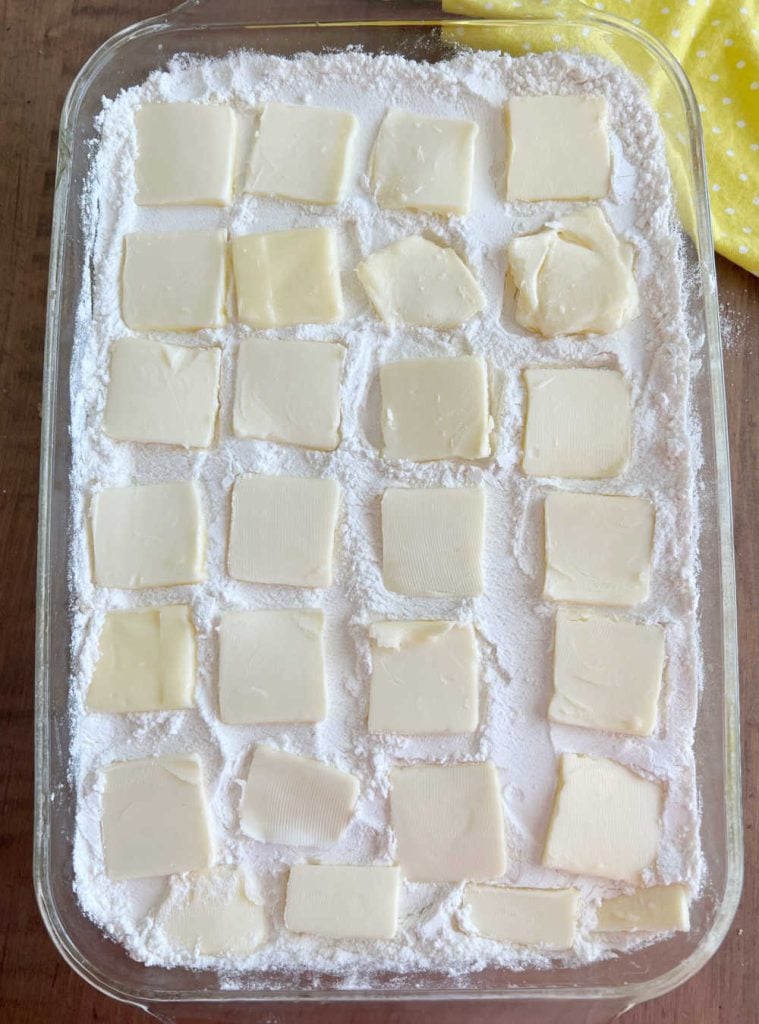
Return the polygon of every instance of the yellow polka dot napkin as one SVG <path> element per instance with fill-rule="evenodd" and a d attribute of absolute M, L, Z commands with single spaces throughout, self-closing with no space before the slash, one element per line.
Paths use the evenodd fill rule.
<path fill-rule="evenodd" d="M 548 6 L 541 0 L 443 0 L 443 10 L 466 17 L 502 18 L 529 14 L 531 9 L 559 9 L 567 15 L 577 15 L 584 6 L 625 18 L 658 38 L 673 53 L 688 74 L 698 100 L 703 122 L 715 249 L 759 277 L 759 0 L 553 0 Z M 493 46 L 493 36 L 478 38 L 475 31 L 460 38 L 474 46 Z M 578 41 L 566 40 L 569 49 Z M 536 31 L 535 23 L 524 31 Z"/>

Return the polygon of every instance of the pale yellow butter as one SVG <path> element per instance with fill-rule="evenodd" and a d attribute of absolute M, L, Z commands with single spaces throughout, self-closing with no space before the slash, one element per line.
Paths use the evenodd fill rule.
<path fill-rule="evenodd" d="M 639 888 L 631 893 L 604 900 L 598 909 L 595 930 L 601 932 L 623 932 L 686 931 L 690 928 L 688 894 L 687 887 L 679 883 Z"/>
<path fill-rule="evenodd" d="M 396 866 L 374 865 L 346 865 L 296 864 L 290 868 L 284 914 L 285 927 L 290 931 L 341 939 L 392 939 L 396 934 L 401 880 L 400 870 Z"/>
<path fill-rule="evenodd" d="M 503 942 L 561 950 L 571 949 L 575 940 L 577 914 L 580 894 L 575 888 L 553 889 L 512 888 L 500 886 L 470 884 L 465 887 L 463 906 L 475 931 L 483 936 Z"/>

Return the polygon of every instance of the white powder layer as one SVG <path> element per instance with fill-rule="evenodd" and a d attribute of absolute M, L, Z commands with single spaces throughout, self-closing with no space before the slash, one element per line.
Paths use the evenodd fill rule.
<path fill-rule="evenodd" d="M 649 882 L 685 881 L 696 894 L 702 872 L 692 743 L 701 669 L 696 637 L 696 485 L 698 430 L 688 409 L 691 344 L 688 339 L 678 241 L 660 128 L 634 80 L 621 69 L 595 58 L 556 52 L 513 59 L 500 53 L 463 53 L 435 65 L 351 51 L 284 59 L 243 51 L 215 61 L 183 57 L 112 100 L 105 100 L 85 203 L 89 258 L 73 354 L 73 760 L 78 809 L 74 857 L 77 894 L 84 911 L 136 958 L 149 964 L 213 967 L 224 984 L 270 988 L 323 971 L 336 985 L 366 985 L 377 972 L 443 971 L 459 979 L 488 965 L 547 967 L 556 957 L 471 936 L 460 913 L 462 886 L 403 883 L 399 936 L 392 942 L 338 942 L 289 934 L 282 927 L 287 866 L 310 856 L 337 863 L 391 862 L 397 852 L 389 823 L 388 774 L 395 763 L 491 759 L 498 767 L 507 823 L 508 885 L 557 887 L 575 884 L 583 893 L 579 939 L 567 965 L 612 955 L 610 947 L 590 932 L 594 905 L 623 887 L 543 868 L 540 863 L 561 751 L 576 751 L 614 758 L 666 787 L 661 849 Z M 331 454 L 232 438 L 231 403 L 236 348 L 253 331 L 233 321 L 226 328 L 170 337 L 179 344 L 217 343 L 224 347 L 218 443 L 208 452 L 110 442 L 102 430 L 111 341 L 131 334 L 121 319 L 119 281 L 123 234 L 137 230 L 227 227 L 231 234 L 314 225 L 333 225 L 339 236 L 347 319 L 341 324 L 256 332 L 264 337 L 339 340 L 347 347 L 341 446 Z M 656 503 L 652 595 L 633 615 L 666 626 L 667 669 L 655 735 L 648 740 L 548 724 L 555 606 L 542 599 L 542 497 L 555 483 L 526 478 L 519 466 L 524 401 L 520 372 L 527 365 L 560 363 L 620 367 L 631 381 L 634 405 L 633 458 L 624 476 L 610 481 L 570 484 L 578 490 L 647 495 Z M 641 316 L 614 335 L 543 341 L 518 327 L 504 279 L 507 240 L 575 207 L 568 203 L 506 204 L 501 193 L 505 153 L 503 103 L 511 94 L 600 93 L 609 101 L 614 183 L 603 207 L 615 226 L 636 247 Z M 353 110 L 361 124 L 349 197 L 335 208 L 310 207 L 239 194 L 232 208 L 141 209 L 135 205 L 135 111 L 144 101 L 224 101 L 236 109 L 248 145 L 257 105 L 273 99 Z M 248 961 L 217 961 L 170 948 L 155 923 L 154 911 L 167 891 L 166 879 L 112 883 L 105 875 L 100 826 L 103 767 L 115 760 L 191 753 L 203 759 L 219 863 L 242 864 L 268 915 L 270 940 Z M 365 624 L 381 618 L 457 618 L 476 624 L 481 660 L 481 723 L 472 736 L 413 738 L 368 735 L 366 725 L 370 657 Z M 329 707 L 326 721 L 314 727 L 232 726 L 219 722 L 216 683 L 218 622 L 225 608 L 322 607 L 325 612 Z M 236 475 L 248 472 L 329 476 L 343 488 L 334 586 L 322 592 L 233 582 L 225 573 L 230 491 Z M 92 583 L 87 518 L 91 495 L 101 487 L 192 478 L 201 482 L 208 527 L 208 580 L 203 585 L 136 592 L 100 589 Z M 399 357 L 482 354 L 491 368 L 495 455 L 478 463 L 387 463 L 379 456 L 378 366 Z M 379 500 L 386 486 L 486 486 L 488 505 L 484 595 L 472 600 L 411 599 L 387 592 L 381 582 Z M 198 631 L 197 711 L 123 715 L 86 713 L 84 702 L 106 611 L 167 602 L 190 602 Z M 379 209 L 367 188 L 366 165 L 379 123 L 389 106 L 473 119 L 480 125 L 471 214 L 452 218 Z M 260 742 L 325 760 L 358 776 L 362 789 L 353 820 L 339 843 L 327 851 L 259 844 L 241 833 L 237 809 L 252 750 Z M 487 295 L 486 311 L 452 333 L 385 325 L 373 314 L 353 272 L 361 257 L 414 232 L 451 245 L 466 260 Z"/>

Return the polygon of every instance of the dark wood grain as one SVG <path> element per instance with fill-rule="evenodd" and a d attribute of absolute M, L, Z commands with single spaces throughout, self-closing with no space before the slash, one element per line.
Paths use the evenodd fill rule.
<path fill-rule="evenodd" d="M 3 1024 L 100 1021 L 128 1024 L 144 1019 L 138 1010 L 113 1003 L 81 982 L 58 956 L 47 936 L 35 906 L 31 877 L 33 772 L 33 669 L 35 545 L 40 398 L 46 282 L 58 119 L 65 93 L 79 66 L 98 44 L 126 24 L 162 12 L 163 0 L 0 0 L 0 483 L 0 678 L 3 687 L 0 708 L 0 985 Z M 720 259 L 719 290 L 731 324 L 730 341 L 725 352 L 738 561 L 747 875 L 742 905 L 726 943 L 706 968 L 687 985 L 658 1001 L 637 1008 L 624 1018 L 630 1024 L 664 1024 L 671 1021 L 740 1024 L 759 1020 L 759 903 L 757 770 L 759 766 L 759 582 L 759 543 L 756 525 L 759 502 L 759 280 Z M 504 1018 L 496 1011 L 461 1006 L 327 1009 L 315 1005 L 273 1018 L 309 1024 L 369 1024 L 432 1021 L 448 1024 L 464 1019 L 479 1024 Z"/>

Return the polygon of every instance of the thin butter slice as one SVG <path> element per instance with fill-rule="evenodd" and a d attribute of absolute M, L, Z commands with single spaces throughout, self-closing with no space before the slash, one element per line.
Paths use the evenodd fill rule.
<path fill-rule="evenodd" d="M 392 209 L 410 209 L 436 213 L 462 215 L 467 213 L 470 207 L 475 144 L 479 126 L 470 121 L 427 117 L 400 109 L 391 109 L 381 124 L 372 156 L 371 175 L 372 189 L 380 206 Z"/>
<path fill-rule="evenodd" d="M 206 795 L 200 763 L 195 759 L 162 758 L 112 763 L 105 771 L 105 787 L 102 800 L 102 826 L 106 871 L 111 880 L 120 880 L 167 875 L 209 867 L 214 857 Z"/>
<path fill-rule="evenodd" d="M 562 754 L 558 784 L 543 859 L 546 866 L 576 874 L 630 882 L 639 881 L 641 872 L 653 866 L 658 851 L 663 794 L 660 784 L 645 779 L 615 761 L 576 754 Z"/>
<path fill-rule="evenodd" d="M 248 897 L 246 890 L 245 877 L 239 868 L 221 865 L 207 871 L 171 878 L 169 894 L 158 910 L 155 923 L 173 947 L 204 956 L 244 956 L 252 954 L 266 937 L 265 909 Z"/>
<path fill-rule="evenodd" d="M 464 908 L 475 931 L 484 936 L 502 942 L 560 950 L 571 949 L 575 941 L 577 913 L 580 893 L 573 888 L 551 890 L 468 884 L 465 889 Z"/>
<path fill-rule="evenodd" d="M 631 441 L 631 409 L 629 385 L 621 372 L 609 369 L 581 368 L 533 367 L 523 371 L 527 390 L 527 411 L 524 440 L 523 469 L 530 476 L 595 479 L 613 477 L 623 472 L 629 460 Z"/>
<path fill-rule="evenodd" d="M 632 246 L 618 237 L 599 207 L 589 207 L 555 220 L 536 233 L 512 239 L 508 246 L 509 274 L 517 295 L 515 315 L 519 324 L 548 338 L 560 335 L 614 332 L 638 314 L 638 293 L 633 272 L 634 252 Z"/>
<path fill-rule="evenodd" d="M 139 108 L 135 116 L 138 153 L 135 165 L 138 205 L 196 204 L 227 205 L 231 202 L 236 140 L 236 119 L 232 109 L 223 105 L 192 103 L 149 103 Z"/>
<path fill-rule="evenodd" d="M 340 385 L 346 349 L 341 345 L 321 342 L 243 339 L 239 350 L 233 412 L 233 429 L 237 437 L 254 438 L 298 445 L 317 450 L 333 450 L 340 442 Z"/>
<path fill-rule="evenodd" d="M 648 737 L 654 730 L 664 662 L 664 630 L 660 626 L 608 618 L 576 610 L 558 609 L 554 650 L 554 693 L 549 706 L 549 719 L 559 723 Z"/>
<path fill-rule="evenodd" d="M 340 939 L 392 939 L 396 934 L 401 876 L 396 866 L 371 866 L 296 864 L 290 869 L 284 914 L 285 926 L 290 931 Z"/>
<path fill-rule="evenodd" d="M 372 643 L 372 668 L 368 724 L 369 732 L 414 735 L 474 732 L 478 722 L 478 683 L 476 643 L 473 626 L 445 621 L 377 622 L 368 628 Z"/>
<path fill-rule="evenodd" d="M 606 99 L 601 96 L 587 95 L 512 97 L 505 106 L 508 137 L 507 199 L 531 201 L 599 199 L 607 195 L 610 185 L 610 158 L 608 137 Z"/>
<path fill-rule="evenodd" d="M 330 204 L 339 202 L 343 198 L 352 149 L 359 122 L 353 114 L 323 107 L 289 105 L 281 103 L 268 103 L 263 108 L 255 140 L 246 191 L 256 194 L 273 195 L 305 203 Z"/>
<path fill-rule="evenodd" d="M 419 236 L 410 236 L 374 253 L 358 266 L 356 272 L 368 296 L 380 317 L 389 324 L 402 323 L 440 329 L 450 329 L 461 325 L 485 307 L 485 298 L 473 275 L 455 252 Z"/>
<path fill-rule="evenodd" d="M 682 883 L 639 888 L 632 893 L 604 900 L 598 909 L 595 930 L 601 932 L 655 932 L 688 931 L 690 927 L 688 890 Z"/>
<path fill-rule="evenodd" d="M 489 455 L 491 422 L 489 417 L 487 371 L 485 362 L 480 356 L 408 359 L 383 365 L 380 370 L 382 402 L 382 426 L 385 458 L 427 461 L 452 458 L 479 459 Z"/>
<path fill-rule="evenodd" d="M 259 841 L 300 846 L 327 847 L 337 843 L 351 818 L 359 792 L 359 782 L 354 776 L 316 760 L 288 753 L 264 746 L 258 746 L 254 754 L 241 806 L 241 827 L 245 834 Z"/>
<path fill-rule="evenodd" d="M 222 615 L 220 629 L 219 682 L 220 717 L 222 721 L 235 724 L 294 722 L 315 722 L 324 718 L 326 711 L 323 644 L 323 613 L 317 609 L 276 610 L 227 612 Z"/>
<path fill-rule="evenodd" d="M 238 477 L 234 484 L 228 558 L 228 572 L 235 579 L 252 582 L 308 587 L 325 587 L 331 585 L 334 538 L 339 502 L 340 488 L 334 480 L 250 474 Z"/>
<path fill-rule="evenodd" d="M 336 234 L 332 228 L 305 228 L 271 233 L 240 236 L 231 239 L 232 257 L 237 296 L 238 319 L 256 328 L 267 328 L 306 323 L 327 323 L 339 320 L 344 316 Z"/>
<path fill-rule="evenodd" d="M 500 791 L 496 769 L 490 762 L 446 765 L 423 765 L 394 768 L 391 772 L 391 820 L 397 843 L 399 863 L 407 880 L 420 882 L 458 882 L 466 880 L 487 880 L 500 876 L 506 868 L 504 824 Z"/>
<path fill-rule="evenodd" d="M 186 709 L 194 706 L 196 642 L 189 605 L 171 605 L 145 609 L 111 612 L 106 615 L 99 639 L 99 654 L 87 695 L 87 708 L 92 711 L 119 713 Z"/>
<path fill-rule="evenodd" d="M 654 506 L 647 498 L 629 496 L 588 494 L 555 490 L 545 498 L 545 542 L 546 568 L 544 596 L 553 600 L 602 605 L 631 606 L 646 600 L 649 592 L 654 525 Z"/>
<path fill-rule="evenodd" d="M 217 410 L 221 350 L 216 347 L 194 347 L 166 344 L 143 338 L 115 340 L 111 350 L 110 376 L 104 418 L 104 432 L 113 439 L 138 442 L 173 444 L 188 447 L 209 447 L 213 441 Z"/>
<path fill-rule="evenodd" d="M 226 283 L 226 232 L 221 230 L 129 234 L 125 236 L 122 275 L 122 317 L 127 326 L 136 331 L 191 331 L 222 326 L 225 322 L 224 307 Z"/>
<path fill-rule="evenodd" d="M 131 589 L 199 583 L 205 579 L 205 530 L 199 488 L 194 481 L 182 481 L 162 484 L 141 485 L 104 489 L 93 496 L 91 517 L 94 559 L 94 581 L 99 586 Z"/>
<path fill-rule="evenodd" d="M 482 552 L 484 538 L 486 498 L 483 488 L 447 488 L 397 489 L 389 488 L 383 495 L 381 509 L 383 549 L 383 577 L 387 590 L 412 596 L 477 596 L 483 589 Z"/>

